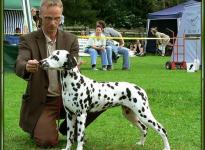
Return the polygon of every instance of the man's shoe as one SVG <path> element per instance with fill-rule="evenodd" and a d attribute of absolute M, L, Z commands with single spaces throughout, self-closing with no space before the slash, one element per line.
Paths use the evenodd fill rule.
<path fill-rule="evenodd" d="M 124 71 L 129 70 L 129 68 L 123 67 L 122 70 L 126 70 Z"/>
<path fill-rule="evenodd" d="M 95 67 L 93 67 L 92 70 L 97 71 L 95 70 L 99 70 Z"/>
<path fill-rule="evenodd" d="M 107 70 L 107 66 L 105 64 L 102 68 L 103 71 L 106 71 Z"/>
<path fill-rule="evenodd" d="M 119 58 L 120 57 L 117 53 L 113 52 L 112 53 L 112 59 L 113 63 L 117 63 L 117 61 Z"/>
<path fill-rule="evenodd" d="M 111 71 L 113 69 L 112 66 L 113 65 L 108 65 L 107 68 L 108 71 Z"/>
<path fill-rule="evenodd" d="M 65 136 L 67 135 L 67 126 L 66 119 L 60 124 L 59 131 L 60 133 Z"/>
<path fill-rule="evenodd" d="M 95 64 L 92 65 L 92 70 L 99 70 L 97 69 Z"/>

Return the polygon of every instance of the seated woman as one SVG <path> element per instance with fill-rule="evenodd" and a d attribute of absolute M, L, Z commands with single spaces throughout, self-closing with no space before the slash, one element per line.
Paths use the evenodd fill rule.
<path fill-rule="evenodd" d="M 102 33 L 102 29 L 100 27 L 96 27 L 96 29 L 95 33 L 91 34 L 91 36 L 88 40 L 86 45 L 85 52 L 90 54 L 91 58 L 91 65 L 93 70 L 97 70 L 96 66 L 97 56 L 100 55 L 101 57 L 102 66 L 102 70 L 107 70 L 108 61 L 107 59 L 106 48 L 105 50 L 106 45 L 106 41 L 105 37 Z"/>

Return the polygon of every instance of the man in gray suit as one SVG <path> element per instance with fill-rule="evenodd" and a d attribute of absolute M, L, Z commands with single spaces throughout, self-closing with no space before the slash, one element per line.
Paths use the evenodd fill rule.
<path fill-rule="evenodd" d="M 19 48 L 19 53 L 16 62 L 16 66 L 15 70 L 17 75 L 21 78 L 27 81 L 27 87 L 25 93 L 22 97 L 22 103 L 20 115 L 20 127 L 25 131 L 31 134 L 36 144 L 41 147 L 52 147 L 58 144 L 58 133 L 56 121 L 59 118 L 65 117 L 65 113 L 62 104 L 61 98 L 61 94 L 59 78 L 59 72 L 55 70 L 50 70 L 46 71 L 39 68 L 39 61 L 49 56 L 56 49 L 60 50 L 62 49 L 66 50 L 78 60 L 79 44 L 76 36 L 67 32 L 61 31 L 59 28 L 60 20 L 63 10 L 63 6 L 61 0 L 42 0 L 40 8 L 40 17 L 42 20 L 42 24 L 41 29 L 22 36 L 20 41 Z M 95 119 L 99 114 L 92 114 L 88 116 L 87 125 Z M 65 135 L 67 128 L 66 123 L 64 122 L 62 129 Z"/>

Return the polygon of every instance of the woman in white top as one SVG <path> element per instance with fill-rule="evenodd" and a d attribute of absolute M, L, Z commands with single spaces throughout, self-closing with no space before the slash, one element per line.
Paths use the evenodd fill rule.
<path fill-rule="evenodd" d="M 102 70 L 107 70 L 107 66 L 108 64 L 106 51 L 105 46 L 106 48 L 106 41 L 105 37 L 102 33 L 102 29 L 100 27 L 96 27 L 96 29 L 95 33 L 91 34 L 91 36 L 88 40 L 86 46 L 85 52 L 90 54 L 91 58 L 91 62 L 92 68 L 93 70 L 97 70 L 96 67 L 97 56 L 100 55 L 101 57 L 102 66 Z"/>
<path fill-rule="evenodd" d="M 162 52 L 162 56 L 166 55 L 165 54 L 165 49 L 168 44 L 170 40 L 170 37 L 167 35 L 163 33 L 157 31 L 157 30 L 156 26 L 155 28 L 151 28 L 151 32 L 155 37 L 160 38 L 156 40 L 157 42 L 157 43 L 159 50 L 163 51 Z"/>

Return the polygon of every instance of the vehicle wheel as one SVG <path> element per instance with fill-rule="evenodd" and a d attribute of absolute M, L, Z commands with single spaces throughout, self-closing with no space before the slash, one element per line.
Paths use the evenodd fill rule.
<path fill-rule="evenodd" d="M 165 68 L 167 69 L 171 69 L 171 62 L 169 60 L 167 63 L 166 61 Z"/>

